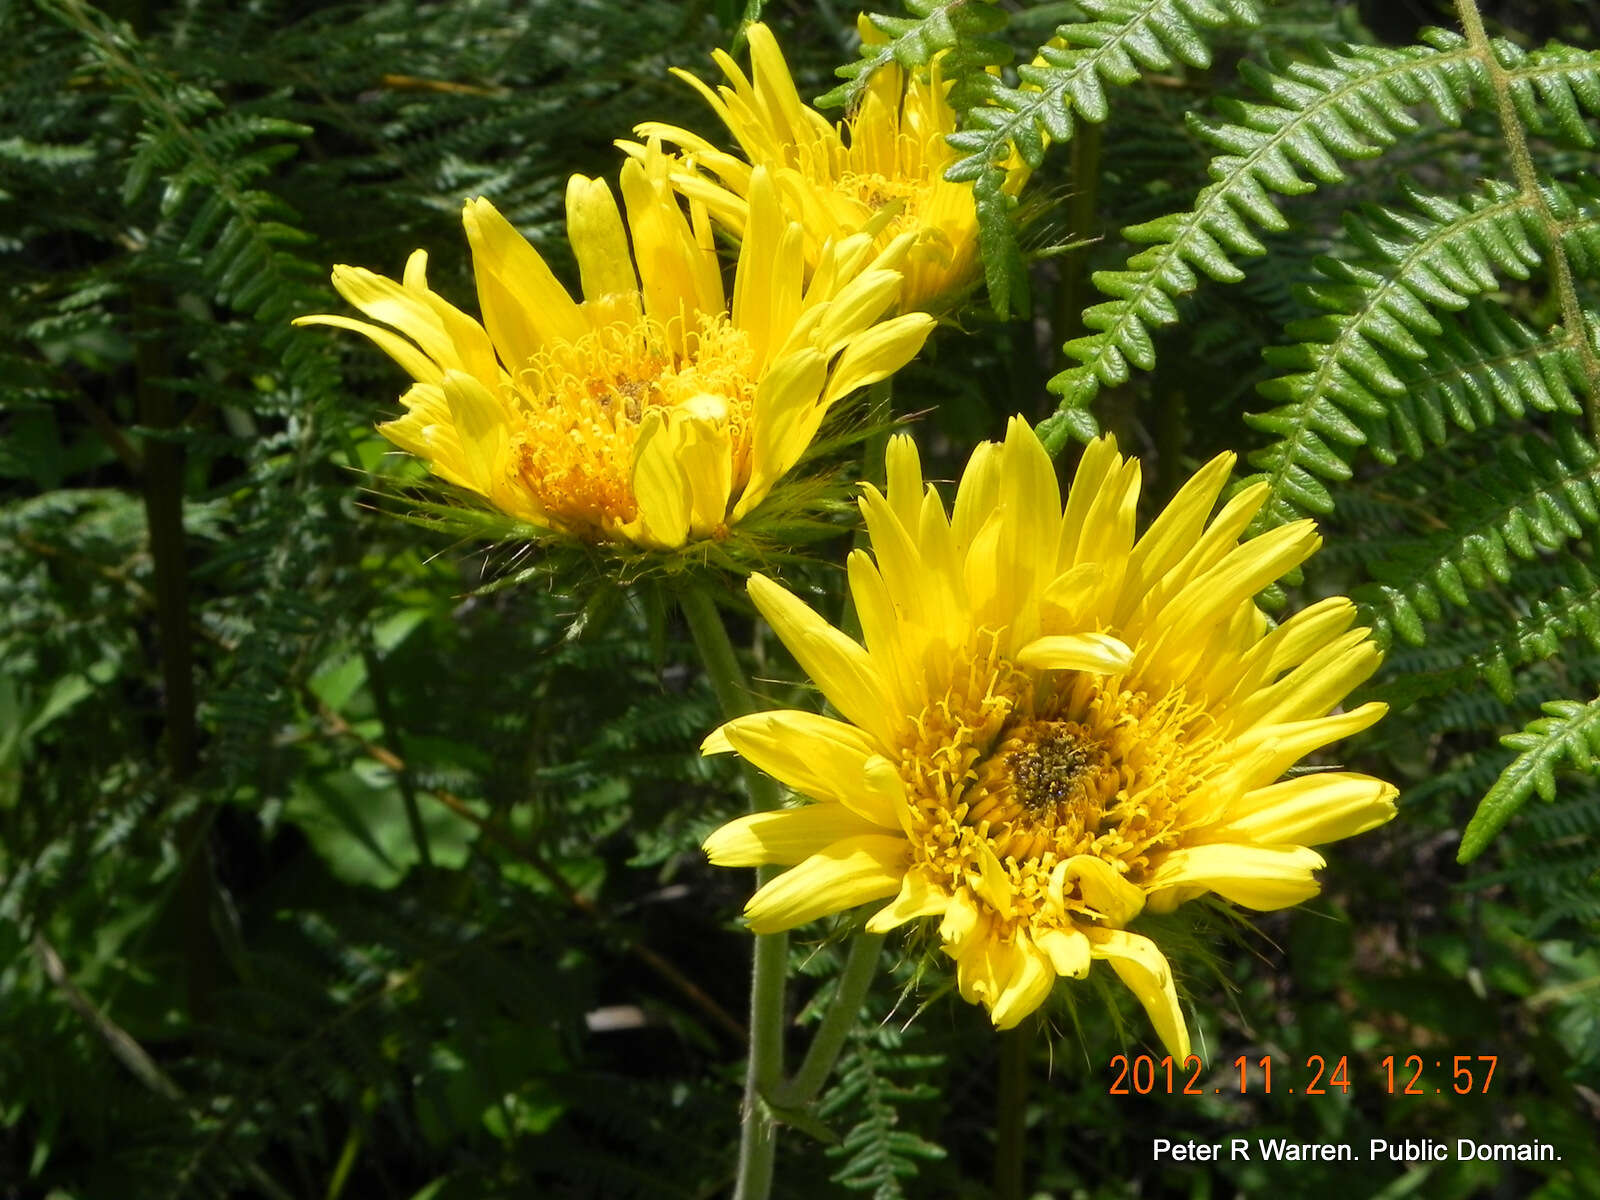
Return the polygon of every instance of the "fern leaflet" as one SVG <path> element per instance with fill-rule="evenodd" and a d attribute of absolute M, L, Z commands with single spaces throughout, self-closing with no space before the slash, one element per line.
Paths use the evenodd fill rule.
<path fill-rule="evenodd" d="M 1594 775 L 1600 748 L 1600 699 L 1586 703 L 1570 700 L 1549 701 L 1541 707 L 1547 715 L 1532 722 L 1524 730 L 1501 739 L 1504 745 L 1522 752 L 1502 773 L 1484 797 L 1464 833 L 1457 860 L 1465 864 L 1476 858 L 1523 804 L 1536 792 L 1546 801 L 1553 800 L 1557 792 L 1556 771 L 1567 766 Z"/>

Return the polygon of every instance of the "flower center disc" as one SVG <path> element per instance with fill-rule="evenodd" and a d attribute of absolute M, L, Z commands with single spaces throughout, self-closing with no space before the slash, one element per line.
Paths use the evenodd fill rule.
<path fill-rule="evenodd" d="M 997 860 L 1012 883 L 1009 919 L 1027 923 L 1043 912 L 1050 876 L 1057 865 L 1080 854 L 1100 858 L 1138 887 L 1156 854 L 1175 844 L 1181 833 L 1182 802 L 1215 770 L 1214 739 L 1203 712 L 1177 691 L 1156 697 L 1134 690 L 1107 691 L 1096 676 L 1071 672 L 1037 681 L 998 659 L 984 672 L 925 711 L 916 723 L 918 747 L 903 754 L 902 769 L 920 835 L 913 838 L 913 851 L 953 892 L 983 875 L 985 861 Z M 1083 897 L 1068 894 L 1066 908 L 1094 917 Z"/>
<path fill-rule="evenodd" d="M 515 464 L 518 478 L 542 507 L 579 536 L 600 536 L 617 523 L 632 521 L 638 512 L 632 485 L 634 451 L 641 423 L 651 410 L 666 410 L 726 425 L 731 445 L 735 493 L 747 477 L 749 416 L 754 397 L 754 356 L 748 335 L 733 326 L 726 314 L 706 314 L 687 334 L 642 317 L 624 318 L 570 341 L 545 347 L 517 373 L 513 395 L 525 422 L 518 434 Z"/>

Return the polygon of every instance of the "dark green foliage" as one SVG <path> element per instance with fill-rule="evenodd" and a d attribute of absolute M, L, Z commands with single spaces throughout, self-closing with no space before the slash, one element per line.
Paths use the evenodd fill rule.
<path fill-rule="evenodd" d="M 1433 500 L 1432 517 L 1446 528 L 1426 536 L 1385 538 L 1367 566 L 1377 585 L 1372 605 L 1375 632 L 1386 644 L 1392 631 L 1415 645 L 1426 640 L 1425 623 L 1442 619 L 1442 601 L 1466 606 L 1470 592 L 1511 580 L 1513 559 L 1533 560 L 1540 554 L 1557 551 L 1600 521 L 1600 453 L 1570 424 L 1557 427 L 1554 442 L 1539 434 L 1501 437 L 1487 454 L 1442 454 L 1417 474 L 1416 487 Z"/>
<path fill-rule="evenodd" d="M 326 282 L 335 261 L 393 274 L 422 245 L 439 291 L 473 308 L 460 202 L 486 194 L 571 278 L 560 218 L 567 173 L 616 177 L 614 139 L 649 118 L 710 132 L 715 124 L 666 68 L 697 71 L 748 15 L 772 22 L 804 87 L 834 73 L 854 36 L 837 6 L 468 0 L 446 3 L 112 5 L 49 0 L 0 8 L 0 1196 L 63 1200 L 283 1196 L 407 1198 L 714 1196 L 730 1189 L 750 938 L 736 920 L 750 877 L 707 867 L 698 843 L 743 805 L 735 764 L 696 753 L 718 715 L 671 594 L 705 564 L 646 564 L 555 552 L 419 483 L 371 426 L 394 412 L 399 373 L 358 339 L 288 327 L 295 314 L 347 311 Z M 1042 416 L 1055 445 L 1108 428 L 1143 458 L 1151 505 L 1215 452 L 1237 450 L 1272 487 L 1263 524 L 1316 514 L 1328 543 L 1284 601 L 1351 593 L 1391 647 L 1368 692 L 1393 712 L 1338 760 L 1402 785 L 1399 820 L 1328 853 L 1324 900 L 1242 926 L 1182 910 L 1161 927 L 1207 1065 L 1203 1097 L 1108 1096 L 1110 1055 L 1151 1051 L 1144 1014 L 1105 968 L 1056 992 L 1031 1049 L 1025 1152 L 1029 1187 L 1053 1195 L 1367 1195 L 1414 1184 L 1440 1196 L 1600 1194 L 1591 1084 L 1600 1068 L 1600 806 L 1595 797 L 1600 647 L 1595 345 L 1600 336 L 1600 196 L 1591 177 L 1600 95 L 1592 14 L 1573 4 L 1487 6 L 1494 56 L 1534 174 L 1530 187 L 1500 123 L 1493 77 L 1462 34 L 1396 29 L 1398 6 L 1171 0 L 1022 4 L 917 0 L 873 22 L 890 40 L 862 48 L 827 99 L 848 107 L 878 64 L 942 61 L 962 123 L 957 174 L 976 183 L 990 296 L 1001 315 L 1039 297 L 1032 322 L 960 312 L 895 383 L 895 412 L 914 413 L 929 475 L 948 480 L 1013 411 Z M 778 1195 L 988 1195 L 994 1159 L 995 1039 L 983 1012 L 956 997 L 927 929 L 895 940 L 830 1084 L 781 1136 Z M 839 571 L 865 423 L 830 425 L 820 480 L 779 499 L 758 543 L 712 566 L 776 572 L 833 620 L 844 610 Z M 1363 1146 L 1370 1137 L 1552 1141 L 1563 1161 L 1514 1168 L 1240 1163 L 1178 1169 L 1150 1161 L 1156 1133 L 1220 1140 L 1239 1132 Z M 1482 1104 L 1382 1095 L 1380 1056 L 1431 1051 L 1500 1054 L 1502 1078 Z M 1232 1059 L 1271 1053 L 1279 1066 L 1350 1053 L 1350 1096 L 1237 1095 Z M 773 706 L 820 703 L 736 593 L 723 599 L 751 676 Z M 791 1067 L 838 972 L 841 924 L 795 936 Z M 1002 188 L 1015 152 L 1034 174 L 1019 202 Z"/>

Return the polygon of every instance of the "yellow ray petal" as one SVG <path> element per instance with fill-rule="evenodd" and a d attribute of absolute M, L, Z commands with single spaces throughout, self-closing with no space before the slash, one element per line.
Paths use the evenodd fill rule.
<path fill-rule="evenodd" d="M 711 537 L 720 529 L 725 531 L 732 484 L 733 452 L 727 403 L 721 398 L 704 393 L 689 399 L 674 412 L 670 420 L 672 437 L 671 453 L 689 488 L 689 536 Z"/>
<path fill-rule="evenodd" d="M 1252 757 L 1257 748 L 1268 750 L 1267 754 L 1256 763 L 1247 788 L 1273 782 L 1291 765 L 1315 750 L 1367 728 L 1376 723 L 1387 711 L 1387 705 L 1373 700 L 1348 712 L 1334 714 L 1321 718 L 1270 725 L 1257 725 L 1234 742 L 1234 754 L 1240 758 Z"/>
<path fill-rule="evenodd" d="M 1133 661 L 1133 651 L 1122 641 L 1107 634 L 1095 633 L 1082 633 L 1069 635 L 1052 635 L 1038 638 L 1021 648 L 1016 659 L 1021 665 L 1039 670 L 1059 670 L 1082 671 L 1100 674 L 1116 674 L 1127 670 Z"/>
<path fill-rule="evenodd" d="M 863 817 L 891 830 L 899 827 L 898 809 L 904 804 L 904 793 L 896 775 L 871 768 L 874 757 L 884 762 L 870 738 L 855 726 L 799 710 L 777 710 L 736 718 L 719 728 L 719 737 L 754 765 L 800 793 L 819 799 L 843 802 Z"/>
<path fill-rule="evenodd" d="M 1144 891 L 1122 877 L 1109 861 L 1090 855 L 1075 855 L 1056 866 L 1051 873 L 1048 894 L 1058 912 L 1063 909 L 1065 892 L 1070 888 L 1079 891 L 1085 903 L 1091 906 L 1110 926 L 1121 927 L 1138 915 L 1145 905 Z"/>
<path fill-rule="evenodd" d="M 487 497 L 495 496 L 497 483 L 503 475 L 509 447 L 507 415 L 501 402 L 474 377 L 459 371 L 448 371 L 443 376 L 442 385 L 454 428 L 460 441 L 463 466 L 469 486 Z"/>
<path fill-rule="evenodd" d="M 949 896 L 942 887 L 932 882 L 921 872 L 913 868 L 904 876 L 899 893 L 890 903 L 878 911 L 866 922 L 865 928 L 868 933 L 884 934 L 913 919 L 943 913 L 949 902 Z"/>
<path fill-rule="evenodd" d="M 885 452 L 886 500 L 903 527 L 909 531 L 918 527 L 924 494 L 924 485 L 919 454 L 915 441 L 907 434 L 896 434 L 889 439 Z"/>
<path fill-rule="evenodd" d="M 786 336 L 800 305 L 799 274 L 781 256 L 780 245 L 792 227 L 784 218 L 770 172 L 758 167 L 752 174 L 746 220 L 736 269 L 732 308 L 734 323 L 750 335 L 758 359 L 764 361 Z M 786 319 L 777 320 L 773 308 L 775 286 L 780 283 L 793 286 L 792 310 L 786 301 Z"/>
<path fill-rule="evenodd" d="M 862 647 L 827 623 L 804 602 L 758 572 L 749 578 L 748 589 L 755 604 L 806 673 L 814 680 L 830 702 L 845 717 L 871 734 L 881 748 L 893 746 L 893 728 L 882 683 L 869 655 Z"/>
<path fill-rule="evenodd" d="M 572 248 L 579 265 L 582 290 L 586 302 L 616 294 L 637 294 L 638 284 L 621 215 L 611 190 L 604 181 L 575 174 L 568 181 L 566 196 L 567 229 Z"/>
<path fill-rule="evenodd" d="M 450 482 L 470 489 L 473 472 L 463 455 L 460 439 L 456 432 L 442 385 L 414 384 L 401 398 L 406 411 L 401 417 L 377 425 L 379 432 L 396 445 L 429 463 L 430 469 Z"/>
<path fill-rule="evenodd" d="M 576 341 L 586 329 L 577 306 L 537 252 L 488 200 L 480 198 L 468 201 L 463 210 L 463 222 L 471 249 L 481 308 L 492 341 L 509 368 L 517 370 L 547 341 Z"/>
<path fill-rule="evenodd" d="M 1012 1028 L 1041 1005 L 1049 995 L 1058 976 L 1049 957 L 1021 933 L 1017 937 L 1016 965 L 1010 978 L 994 999 L 991 1008 L 991 1021 L 998 1031 Z"/>
<path fill-rule="evenodd" d="M 1113 438 L 1101 436 L 1086 447 L 1074 476 L 1063 511 L 1059 537 L 1057 558 L 1060 567 L 1064 569 L 1089 558 L 1081 553 L 1080 549 L 1090 513 L 1103 487 L 1120 472 L 1122 461 Z"/>
<path fill-rule="evenodd" d="M 1214 843 L 1172 851 L 1156 868 L 1146 882 L 1152 908 L 1161 911 L 1160 893 L 1169 889 L 1196 889 L 1213 891 L 1232 902 L 1263 912 L 1291 906 L 1316 895 L 1321 886 L 1312 873 L 1326 865 L 1320 853 L 1303 846 L 1275 847 Z"/>
<path fill-rule="evenodd" d="M 789 869 L 758 890 L 746 905 L 745 915 L 750 928 L 757 933 L 769 933 L 789 929 L 827 914 L 844 911 L 866 902 L 897 894 L 909 860 L 909 845 L 903 838 L 872 834 L 837 841 Z"/>
<path fill-rule="evenodd" d="M 360 333 L 369 338 L 415 379 L 421 382 L 437 384 L 442 381 L 443 372 L 439 365 L 410 342 L 385 329 L 373 324 L 337 315 L 320 314 L 296 318 L 292 323 L 297 326 L 321 325 L 346 329 Z"/>
<path fill-rule="evenodd" d="M 644 163 L 630 159 L 621 166 L 620 181 L 647 316 L 665 327 L 673 327 L 702 313 L 718 313 L 725 307 L 721 282 L 714 252 L 702 248 L 664 178 L 658 183 L 651 178 L 650 169 L 666 169 L 658 151 Z"/>
<path fill-rule="evenodd" d="M 1127 575 L 1128 599 L 1137 600 L 1174 567 L 1195 544 L 1215 503 L 1233 468 L 1235 455 L 1225 452 L 1213 459 L 1185 483 L 1136 544 L 1131 556 Z"/>
<path fill-rule="evenodd" d="M 1191 1046 L 1169 964 L 1155 943 L 1142 936 L 1118 930 L 1089 930 L 1087 935 L 1092 945 L 1093 958 L 1108 960 L 1122 982 L 1135 994 L 1149 1015 L 1158 1037 L 1176 1062 L 1180 1062 L 1190 1054 Z"/>
<path fill-rule="evenodd" d="M 900 627 L 892 600 L 877 568 L 865 550 L 853 550 L 847 558 L 847 570 L 851 593 L 862 630 L 863 640 L 891 696 L 891 703 L 895 711 L 904 711 L 915 704 L 917 681 L 913 678 L 908 660 L 906 631 Z"/>
<path fill-rule="evenodd" d="M 773 485 L 799 460 L 819 423 L 818 403 L 827 375 L 826 358 L 819 351 L 807 349 L 790 354 L 776 361 L 757 387 L 751 414 L 752 437 L 750 455 L 750 478 L 733 512 L 735 519 L 742 518 L 765 498 Z"/>
<path fill-rule="evenodd" d="M 976 933 L 983 916 L 969 889 L 963 886 L 955 890 L 945 908 L 943 918 L 938 929 L 939 934 L 947 949 L 956 951 Z"/>
<path fill-rule="evenodd" d="M 1294 615 L 1269 632 L 1237 659 L 1231 672 L 1222 672 L 1220 663 L 1212 667 L 1211 675 L 1217 683 L 1217 696 L 1231 696 L 1234 704 L 1243 703 L 1262 686 L 1270 683 L 1284 670 L 1302 662 L 1319 648 L 1343 634 L 1354 623 L 1357 613 L 1354 605 L 1347 597 L 1328 597 Z"/>
<path fill-rule="evenodd" d="M 1350 837 L 1383 824 L 1394 816 L 1397 789 L 1387 782 L 1360 774 L 1341 772 L 1322 772 L 1286 780 L 1253 790 L 1231 805 L 1219 823 L 1196 831 L 1195 837 L 1208 841 L 1248 843 L 1262 845 L 1318 845 Z"/>
<path fill-rule="evenodd" d="M 1091 946 L 1086 936 L 1079 930 L 1046 929 L 1035 933 L 1034 939 L 1039 948 L 1046 953 L 1056 974 L 1063 977 L 1081 979 L 1087 975 L 1091 964 Z"/>
<path fill-rule="evenodd" d="M 632 487 L 638 509 L 637 520 L 644 538 L 660 548 L 674 548 L 683 544 L 687 538 L 692 501 L 691 488 L 677 458 L 682 431 L 675 431 L 660 410 L 650 410 L 641 422 L 634 450 Z"/>
<path fill-rule="evenodd" d="M 1167 605 L 1158 621 L 1170 621 L 1187 631 L 1199 631 L 1238 605 L 1249 601 L 1259 592 L 1309 557 L 1322 543 L 1312 521 L 1294 522 L 1271 530 L 1236 548 L 1215 566 L 1191 581 Z"/>
<path fill-rule="evenodd" d="M 828 303 L 815 332 L 814 343 L 828 355 L 836 354 L 856 335 L 878 321 L 894 301 L 902 282 L 900 272 L 891 270 L 868 270 L 851 280 Z M 925 330 L 928 326 L 924 323 L 918 327 Z"/>
<path fill-rule="evenodd" d="M 984 934 L 971 936 L 962 948 L 957 960 L 958 988 L 968 1002 L 982 1002 L 991 1009 L 1023 968 L 1022 954 L 1015 942 L 1003 935 L 996 922 L 986 914 L 983 919 Z"/>
<path fill-rule="evenodd" d="M 909 313 L 874 325 L 850 341 L 836 363 L 823 399 L 824 405 L 830 405 L 854 391 L 883 379 L 898 371 L 920 351 L 936 324 L 932 317 L 922 313 Z"/>
<path fill-rule="evenodd" d="M 1100 563 L 1081 563 L 1062 572 L 1047 584 L 1041 596 L 1042 603 L 1058 610 L 1062 620 L 1069 624 L 1080 623 L 1094 616 L 1093 601 L 1104 591 L 1107 573 L 1105 565 Z"/>
<path fill-rule="evenodd" d="M 882 831 L 838 803 L 810 804 L 797 808 L 750 814 L 722 826 L 705 839 L 703 847 L 711 863 L 718 866 L 739 867 L 773 864 L 792 865 L 825 850 L 833 843 Z"/>
<path fill-rule="evenodd" d="M 333 268 L 332 277 L 333 286 L 345 300 L 373 319 L 398 330 L 417 343 L 421 350 L 442 369 L 463 370 L 466 366 L 454 342 L 446 332 L 440 319 L 424 299 L 423 294 L 362 268 L 340 265 Z"/>
<path fill-rule="evenodd" d="M 1370 638 L 1368 629 L 1355 629 L 1347 632 L 1329 643 L 1272 685 L 1257 692 L 1238 707 L 1235 718 L 1240 726 L 1260 723 L 1279 723 L 1324 715 L 1375 672 L 1382 659 L 1382 652 Z"/>
<path fill-rule="evenodd" d="M 973 453 L 961 479 L 952 513 L 952 530 L 958 549 L 964 553 L 972 544 L 980 529 L 994 516 L 999 494 L 1000 448 L 995 442 L 983 442 Z"/>
<path fill-rule="evenodd" d="M 982 838 L 973 838 L 972 843 L 979 868 L 976 873 L 969 874 L 967 882 L 977 897 L 985 902 L 990 909 L 1003 919 L 1009 919 L 1013 914 L 1013 902 L 1015 891 L 1005 869 L 989 842 Z"/>

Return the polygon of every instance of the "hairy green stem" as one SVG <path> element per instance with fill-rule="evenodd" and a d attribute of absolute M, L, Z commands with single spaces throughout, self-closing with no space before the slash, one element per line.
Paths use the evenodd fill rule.
<path fill-rule="evenodd" d="M 826 1011 L 798 1070 L 773 1098 L 774 1102 L 785 1108 L 802 1106 L 814 1098 L 825 1084 L 856 1021 L 862 1002 L 875 975 L 884 936 L 862 932 L 852 939 L 846 962 Z"/>
<path fill-rule="evenodd" d="M 749 1020 L 750 1040 L 743 1104 L 735 1200 L 766 1200 L 771 1190 L 776 1151 L 776 1130 L 766 1106 L 782 1080 L 784 1003 L 788 949 L 787 933 L 755 935 Z M 754 711 L 754 700 L 714 600 L 706 590 L 692 589 L 681 595 L 680 604 L 724 716 L 729 719 Z M 778 807 L 779 796 L 776 782 L 747 764 L 744 775 L 752 811 L 765 811 Z M 763 885 L 777 872 L 771 866 L 757 869 L 757 885 Z"/>
<path fill-rule="evenodd" d="M 1511 94 L 1510 76 L 1494 54 L 1475 0 L 1457 0 L 1456 9 L 1471 51 L 1479 61 L 1491 84 L 1496 112 L 1519 191 L 1536 206 L 1538 218 L 1549 244 L 1549 262 L 1552 286 L 1561 306 L 1563 327 L 1576 348 L 1584 377 L 1584 413 L 1591 438 L 1600 443 L 1600 361 L 1579 301 L 1571 265 L 1561 246 L 1561 226 L 1540 188 L 1526 135 Z"/>
<path fill-rule="evenodd" d="M 1027 1071 L 1035 1025 L 1031 1017 L 1018 1026 L 998 1036 L 999 1050 L 995 1176 L 994 1197 L 998 1200 L 1020 1200 L 1024 1195 L 1024 1166 Z"/>

